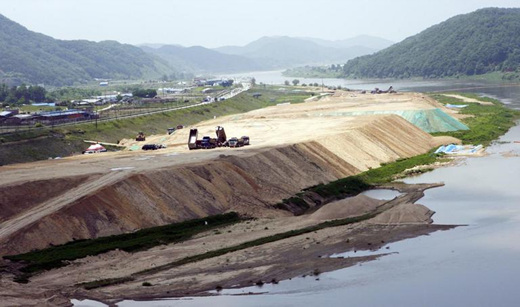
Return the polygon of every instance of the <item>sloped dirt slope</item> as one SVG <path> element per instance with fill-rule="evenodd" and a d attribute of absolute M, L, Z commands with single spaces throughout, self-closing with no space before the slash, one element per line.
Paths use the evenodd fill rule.
<path fill-rule="evenodd" d="M 251 216 L 264 217 L 289 215 L 286 211 L 273 209 L 272 205 L 306 187 L 358 173 L 372 167 L 377 167 L 380 163 L 424 153 L 435 145 L 435 139 L 396 115 L 380 115 L 364 120 L 364 124 L 343 133 L 300 143 L 263 149 L 244 156 L 222 155 L 217 159 L 172 167 L 159 168 L 127 176 L 108 176 L 97 186 L 85 190 L 68 204 L 65 200 L 52 211 L 31 223 L 10 232 L 0 232 L 1 254 L 19 253 L 77 239 L 90 238 L 133 231 L 137 229 L 206 216 L 232 210 Z"/>

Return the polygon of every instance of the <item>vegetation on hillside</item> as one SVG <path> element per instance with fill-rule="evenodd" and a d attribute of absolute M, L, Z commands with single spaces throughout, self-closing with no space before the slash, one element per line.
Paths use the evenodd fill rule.
<path fill-rule="evenodd" d="M 30 31 L 18 24 L 0 15 L 0 77 L 0 82 L 5 82 L 12 85 L 17 85 L 21 83 L 53 85 L 71 85 L 75 83 L 83 83 L 98 78 L 108 79 L 113 78 L 126 79 L 149 78 L 158 78 L 164 74 L 170 74 L 174 71 L 165 61 L 149 54 L 137 47 L 120 43 L 113 41 L 93 42 L 81 40 L 71 41 L 56 40 L 51 37 Z"/>
<path fill-rule="evenodd" d="M 473 76 L 498 71 L 511 74 L 518 74 L 520 63 L 520 8 L 485 8 L 468 14 L 456 16 L 446 21 L 431 27 L 420 33 L 375 54 L 361 57 L 348 61 L 343 68 L 343 77 L 366 78 L 402 78 L 417 77 L 434 78 L 454 76 Z"/>

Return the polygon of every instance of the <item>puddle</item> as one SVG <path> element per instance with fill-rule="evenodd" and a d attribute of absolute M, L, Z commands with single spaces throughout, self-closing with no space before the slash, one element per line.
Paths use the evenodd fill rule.
<path fill-rule="evenodd" d="M 374 190 L 369 190 L 361 193 L 361 194 L 375 199 L 384 200 L 391 200 L 403 194 L 399 192 L 394 190 L 386 189 L 372 189 Z"/>

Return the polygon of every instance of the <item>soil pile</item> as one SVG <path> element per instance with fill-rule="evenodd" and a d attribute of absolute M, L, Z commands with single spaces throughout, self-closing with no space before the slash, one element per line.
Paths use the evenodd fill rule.
<path fill-rule="evenodd" d="M 343 133 L 312 141 L 260 150 L 251 154 L 240 156 L 221 156 L 214 160 L 151 170 L 124 177 L 112 178 L 113 183 L 101 184 L 83 192 L 80 198 L 69 202 L 64 201 L 46 215 L 1 237 L 2 253 L 18 253 L 78 239 L 91 238 L 133 231 L 137 229 L 165 224 L 220 213 L 231 210 L 251 216 L 259 217 L 288 215 L 285 211 L 273 209 L 272 205 L 306 187 L 342 178 L 378 166 L 382 163 L 423 153 L 431 148 L 435 139 L 395 114 L 358 119 L 357 127 Z"/>
<path fill-rule="evenodd" d="M 247 135 L 251 136 L 252 145 L 240 149 L 224 148 L 211 150 L 189 151 L 186 145 L 189 129 L 182 129 L 169 136 L 150 136 L 146 142 L 165 140 L 169 147 L 156 152 L 120 152 L 78 157 L 4 167 L 0 181 L 0 193 L 15 208 L 4 214 L 5 221 L 0 226 L 0 254 L 18 253 L 78 239 L 92 238 L 133 231 L 137 229 L 202 217 L 231 210 L 254 217 L 278 217 L 290 214 L 286 211 L 273 209 L 273 205 L 307 187 L 328 182 L 380 166 L 380 164 L 424 153 L 432 148 L 447 142 L 446 138 L 435 138 L 396 114 L 323 118 L 320 114 L 353 110 L 414 110 L 439 108 L 438 104 L 417 94 L 399 94 L 395 95 L 368 95 L 331 97 L 327 100 L 267 108 L 204 122 L 199 125 L 199 136 L 214 133 L 215 126 L 224 125 L 228 136 Z M 43 189 L 57 189 L 40 197 L 28 192 L 17 197 L 10 189 L 34 191 L 37 182 Z M 24 178 L 32 178 L 37 181 L 19 184 Z M 128 141 L 129 147 L 136 143 Z M 58 184 L 58 179 L 67 184 Z"/>
<path fill-rule="evenodd" d="M 322 207 L 312 214 L 310 216 L 311 219 L 316 220 L 327 220 L 342 219 L 351 217 L 360 216 L 367 213 L 375 211 L 379 206 L 387 201 L 374 199 L 361 194 L 354 197 L 349 198 L 330 203 Z"/>

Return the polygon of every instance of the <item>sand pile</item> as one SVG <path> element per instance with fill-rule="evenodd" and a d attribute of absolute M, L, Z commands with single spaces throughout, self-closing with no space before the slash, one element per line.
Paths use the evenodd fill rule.
<path fill-rule="evenodd" d="M 400 204 L 380 214 L 368 222 L 375 224 L 381 224 L 385 225 L 396 224 L 429 224 L 433 222 L 431 218 L 434 212 L 422 205 L 409 203 L 403 203 L 405 204 Z"/>
<path fill-rule="evenodd" d="M 308 217 L 313 220 L 328 220 L 341 219 L 358 216 L 374 211 L 378 206 L 382 205 L 386 201 L 382 200 L 378 200 L 361 194 L 356 196 L 333 202 L 326 205 L 322 207 Z"/>

